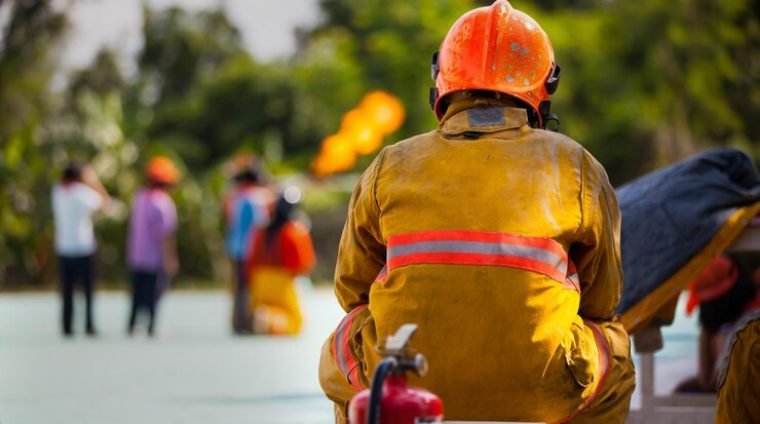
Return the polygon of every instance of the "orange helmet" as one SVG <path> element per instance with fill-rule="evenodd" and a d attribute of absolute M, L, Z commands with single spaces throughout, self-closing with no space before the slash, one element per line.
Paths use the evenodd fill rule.
<path fill-rule="evenodd" d="M 181 176 L 179 171 L 169 157 L 161 156 L 156 156 L 151 158 L 146 167 L 145 172 L 146 177 L 150 180 L 159 183 L 171 185 L 176 184 Z"/>
<path fill-rule="evenodd" d="M 687 299 L 686 310 L 687 316 L 691 314 L 697 306 L 704 302 L 712 301 L 724 295 L 731 290 L 737 281 L 738 275 L 738 270 L 736 265 L 730 258 L 720 255 L 715 257 L 705 269 L 693 280 L 689 283 L 689 294 Z"/>
<path fill-rule="evenodd" d="M 538 24 L 528 15 L 514 8 L 505 0 L 496 0 L 492 5 L 471 10 L 456 21 L 441 44 L 440 51 L 433 55 L 432 74 L 436 87 L 431 90 L 430 101 L 438 119 L 442 118 L 448 105 L 446 98 L 450 94 L 465 90 L 480 90 L 507 94 L 526 104 L 533 121 L 542 126 L 549 120 L 557 119 L 549 112 L 550 104 L 548 100 L 558 86 L 560 69 L 555 62 L 553 50 L 548 37 Z"/>

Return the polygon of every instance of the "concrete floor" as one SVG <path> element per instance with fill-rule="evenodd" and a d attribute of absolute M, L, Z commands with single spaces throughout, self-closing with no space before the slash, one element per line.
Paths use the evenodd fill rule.
<path fill-rule="evenodd" d="M 72 340 L 61 337 L 58 330 L 59 303 L 55 293 L 0 295 L 0 424 L 52 423 L 60 424 L 141 423 L 272 423 L 331 423 L 331 404 L 323 397 L 317 381 L 317 366 L 321 344 L 343 316 L 330 290 L 308 290 L 303 297 L 307 324 L 303 335 L 295 338 L 234 337 L 228 329 L 229 300 L 225 292 L 170 292 L 161 306 L 157 338 L 149 339 L 141 332 L 130 338 L 124 333 L 128 302 L 126 294 L 111 292 L 97 294 L 96 319 L 100 334 L 96 339 L 81 335 L 82 317 L 77 315 L 78 333 Z M 697 329 L 694 320 L 679 316 L 674 326 L 665 330 L 667 348 L 658 354 L 657 392 L 666 393 L 682 378 L 693 371 Z"/>

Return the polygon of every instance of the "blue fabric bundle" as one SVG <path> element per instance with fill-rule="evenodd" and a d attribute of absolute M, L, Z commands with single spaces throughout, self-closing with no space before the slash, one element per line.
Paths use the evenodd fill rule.
<path fill-rule="evenodd" d="M 643 176 L 617 189 L 617 194 L 622 213 L 622 227 L 621 242 L 624 279 L 623 295 L 617 312 L 622 314 L 673 275 L 706 245 L 736 209 L 760 201 L 760 177 L 753 161 L 741 151 L 726 148 L 710 150 L 683 161 Z"/>

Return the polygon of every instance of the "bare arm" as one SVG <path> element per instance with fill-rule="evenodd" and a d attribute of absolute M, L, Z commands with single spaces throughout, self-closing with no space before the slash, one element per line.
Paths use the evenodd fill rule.
<path fill-rule="evenodd" d="M 172 235 L 163 238 L 162 243 L 162 249 L 164 264 L 164 270 L 168 276 L 174 276 L 178 273 L 179 267 L 176 244 L 176 237 Z"/>
<path fill-rule="evenodd" d="M 82 182 L 86 185 L 91 188 L 99 194 L 101 198 L 101 205 L 100 210 L 103 211 L 107 210 L 110 205 L 111 199 L 107 191 L 96 175 L 90 167 L 85 167 L 82 171 Z"/>

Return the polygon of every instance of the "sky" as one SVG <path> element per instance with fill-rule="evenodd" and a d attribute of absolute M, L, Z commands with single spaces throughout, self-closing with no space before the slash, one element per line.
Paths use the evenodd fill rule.
<path fill-rule="evenodd" d="M 300 26 L 311 26 L 319 22 L 320 14 L 318 0 L 75 0 L 59 0 L 58 5 L 69 5 L 69 18 L 71 22 L 71 30 L 62 52 L 61 65 L 64 72 L 86 66 L 91 62 L 101 45 L 111 46 L 125 59 L 133 57 L 141 46 L 142 3 L 146 3 L 152 7 L 160 9 L 175 5 L 191 10 L 197 10 L 213 8 L 220 4 L 224 5 L 230 18 L 242 32 L 245 45 L 258 60 L 269 61 L 286 57 L 294 52 L 296 44 L 294 29 Z M 124 60 L 125 70 L 129 73 L 129 60 Z"/>

